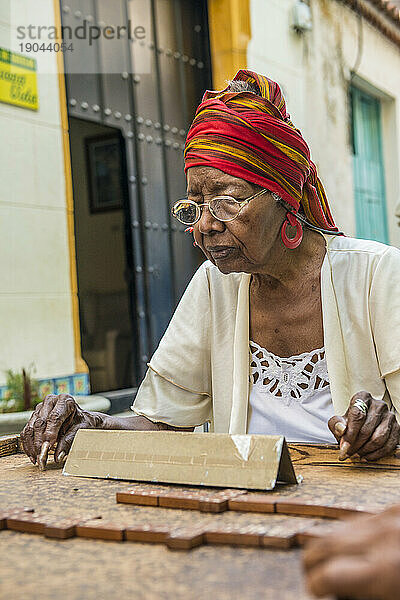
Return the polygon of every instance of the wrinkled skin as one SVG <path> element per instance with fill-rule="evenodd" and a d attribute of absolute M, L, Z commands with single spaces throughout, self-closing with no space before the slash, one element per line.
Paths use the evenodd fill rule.
<path fill-rule="evenodd" d="M 374 461 L 383 457 L 393 454 L 399 441 L 400 427 L 393 413 L 389 411 L 387 404 L 380 400 L 375 399 L 367 392 L 359 392 L 352 397 L 348 410 L 343 416 L 333 416 L 328 423 L 330 429 L 340 443 L 339 459 L 343 460 L 356 454 L 364 461 Z M 363 414 L 354 404 L 357 398 L 362 399 L 368 406 L 367 415 Z M 345 428 L 344 433 L 340 435 L 340 425 Z"/>
<path fill-rule="evenodd" d="M 207 258 L 217 265 L 222 273 L 243 272 L 258 274 L 269 271 L 267 264 L 281 262 L 280 257 L 284 248 L 280 240 L 280 229 L 285 217 L 285 211 L 283 207 L 277 204 L 270 193 L 267 192 L 246 205 L 235 220 L 225 223 L 215 220 L 207 208 L 203 207 L 201 219 L 194 225 L 194 239 Z M 238 200 L 244 200 L 262 189 L 261 187 L 250 183 L 242 179 L 228 175 L 217 169 L 199 166 L 190 168 L 187 175 L 188 183 L 187 193 L 190 199 L 199 203 L 207 202 L 217 195 L 229 195 Z M 217 246 L 227 246 L 233 250 L 228 258 L 218 259 L 213 249 Z"/>
<path fill-rule="evenodd" d="M 96 413 L 90 413 L 81 409 L 77 404 L 72 396 L 65 394 L 59 395 L 48 395 L 41 403 L 37 405 L 31 417 L 21 433 L 21 438 L 25 452 L 34 464 L 39 460 L 43 444 L 46 443 L 48 449 L 55 447 L 54 457 L 56 462 L 61 462 L 69 450 L 76 432 L 81 428 L 96 428 L 101 422 L 101 417 Z"/>
<path fill-rule="evenodd" d="M 319 597 L 332 596 L 351 599 L 370 600 L 398 600 L 400 593 L 400 505 L 385 511 L 379 515 L 371 517 L 362 517 L 342 525 L 331 534 L 309 543 L 304 553 L 304 564 L 307 586 L 310 592 Z"/>
<path fill-rule="evenodd" d="M 82 428 L 91 429 L 148 430 L 173 430 L 178 429 L 161 423 L 155 423 L 142 416 L 132 416 L 119 418 L 101 413 L 86 411 L 79 407 L 73 397 L 67 394 L 48 395 L 35 409 L 31 417 L 21 433 L 21 438 L 24 450 L 32 462 L 38 465 L 43 471 L 47 462 L 49 450 L 55 448 L 54 458 L 55 462 L 62 463 L 69 451 L 77 431 Z M 178 428 L 182 431 L 191 431 L 193 428 Z"/>
<path fill-rule="evenodd" d="M 207 207 L 203 207 L 201 219 L 194 225 L 194 239 L 207 258 L 213 262 L 222 273 L 243 272 L 252 274 L 250 289 L 250 323 L 252 339 L 279 356 L 291 356 L 323 346 L 322 310 L 320 292 L 320 271 L 325 252 L 325 242 L 319 234 L 306 229 L 300 247 L 290 251 L 283 245 L 280 235 L 281 227 L 287 212 L 267 191 L 246 205 L 234 221 L 223 223 L 213 218 Z M 76 432 L 81 428 L 144 430 L 179 429 L 160 423 L 153 423 L 145 417 L 137 416 L 119 418 L 82 410 L 70 395 L 49 395 L 35 410 L 21 435 L 25 451 L 34 464 L 44 469 L 49 448 L 55 448 L 55 460 L 61 462 L 69 450 Z M 399 438 L 399 427 L 383 402 L 374 399 L 366 392 L 360 392 L 353 398 L 346 415 L 333 417 L 328 424 L 340 444 L 339 458 L 343 459 L 356 453 L 370 461 L 392 453 Z M 214 168 L 200 166 L 188 169 L 188 197 L 197 203 L 209 202 L 215 195 L 230 195 L 239 200 L 247 199 L 262 188 Z M 368 418 L 364 417 L 353 405 L 355 397 L 362 397 L 369 405 Z M 228 249 L 227 256 L 221 256 L 217 247 L 223 246 Z M 264 310 L 268 299 L 268 311 Z"/>

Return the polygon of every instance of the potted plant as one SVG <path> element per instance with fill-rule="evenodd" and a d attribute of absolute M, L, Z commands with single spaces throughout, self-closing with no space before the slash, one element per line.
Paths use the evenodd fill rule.
<path fill-rule="evenodd" d="M 6 378 L 7 394 L 6 398 L 0 400 L 0 413 L 5 413 L 27 411 L 33 410 L 40 401 L 39 392 L 39 382 L 32 377 L 33 365 L 27 369 L 23 368 L 20 372 L 16 372 L 11 369 L 6 370 Z"/>
<path fill-rule="evenodd" d="M 6 370 L 6 380 L 7 392 L 6 397 L 0 400 L 0 435 L 19 433 L 23 428 L 29 419 L 35 407 L 42 399 L 39 394 L 39 382 L 32 375 L 35 367 L 31 366 L 27 369 L 24 368 L 19 371 L 14 371 L 11 369 Z M 107 398 L 98 395 L 84 396 L 79 395 L 76 398 L 80 406 L 87 410 L 103 412 L 108 412 L 111 404 Z"/>

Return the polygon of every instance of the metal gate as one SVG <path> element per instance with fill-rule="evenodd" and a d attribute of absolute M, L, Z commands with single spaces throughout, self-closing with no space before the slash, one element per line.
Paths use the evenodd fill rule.
<path fill-rule="evenodd" d="M 69 116 L 119 128 L 125 142 L 129 199 L 127 230 L 129 265 L 128 274 L 133 314 L 135 318 L 138 339 L 134 341 L 138 355 L 137 376 L 143 377 L 147 362 L 163 334 L 178 300 L 201 259 L 181 227 L 171 219 L 170 206 L 174 200 L 185 195 L 182 150 L 188 127 L 204 90 L 211 87 L 211 78 L 206 0 L 62 0 L 61 5 L 63 27 L 75 28 L 80 24 L 97 24 L 101 27 L 133 24 L 147 30 L 145 39 L 131 38 L 127 35 L 118 40 L 99 39 L 96 44 L 81 44 L 78 52 L 64 52 Z M 135 72 L 135 64 L 148 64 L 147 72 Z"/>

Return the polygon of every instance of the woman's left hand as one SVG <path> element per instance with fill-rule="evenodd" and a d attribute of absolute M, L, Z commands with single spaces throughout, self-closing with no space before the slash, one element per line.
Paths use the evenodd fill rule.
<path fill-rule="evenodd" d="M 400 427 L 394 414 L 389 411 L 387 404 L 383 401 L 375 399 L 368 392 L 362 391 L 355 394 L 352 398 L 348 409 L 343 416 L 334 416 L 329 420 L 328 425 L 331 431 L 340 444 L 339 460 L 343 460 L 356 454 L 367 461 L 374 461 L 385 456 L 393 454 L 399 441 L 400 433 Z"/>

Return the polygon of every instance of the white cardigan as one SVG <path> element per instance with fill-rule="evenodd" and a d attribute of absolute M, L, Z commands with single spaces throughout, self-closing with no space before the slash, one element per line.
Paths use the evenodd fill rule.
<path fill-rule="evenodd" d="M 249 350 L 249 291 L 250 275 L 243 273 L 222 274 L 212 262 L 206 261 L 197 270 L 187 288 L 156 351 L 148 364 L 149 368 L 136 396 L 133 411 L 152 420 L 180 427 L 191 427 L 210 421 L 212 431 L 239 434 L 246 433 L 248 424 L 250 355 Z M 324 341 L 333 403 L 336 415 L 345 413 L 353 393 L 363 390 L 370 392 L 376 399 L 384 399 L 395 412 L 399 421 L 400 405 L 400 250 L 376 242 L 325 235 L 327 250 L 321 270 L 321 283 Z"/>

